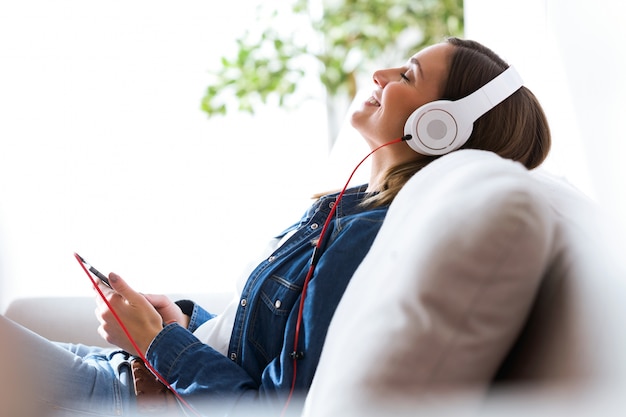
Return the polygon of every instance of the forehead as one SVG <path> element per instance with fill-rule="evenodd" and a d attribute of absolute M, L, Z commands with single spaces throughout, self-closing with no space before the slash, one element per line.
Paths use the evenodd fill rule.
<path fill-rule="evenodd" d="M 440 43 L 425 48 L 421 50 L 412 57 L 408 62 L 414 62 L 420 66 L 421 70 L 424 74 L 424 78 L 428 78 L 428 74 L 446 74 L 448 69 L 448 65 L 450 61 L 454 47 L 454 46 L 448 43 Z"/>

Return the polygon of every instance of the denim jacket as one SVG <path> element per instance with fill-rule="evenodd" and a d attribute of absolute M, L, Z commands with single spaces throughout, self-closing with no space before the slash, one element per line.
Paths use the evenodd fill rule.
<path fill-rule="evenodd" d="M 293 364 L 294 336 L 304 281 L 309 268 L 314 246 L 337 195 L 330 194 L 316 201 L 306 212 L 300 221 L 284 231 L 280 236 L 293 233 L 279 248 L 257 266 L 250 275 L 243 289 L 234 324 L 227 357 L 201 342 L 191 333 L 200 325 L 215 316 L 187 300 L 178 304 L 192 317 L 188 329 L 176 324 L 166 325 L 153 341 L 146 355 L 150 362 L 187 401 L 209 415 L 231 411 L 240 406 L 266 407 L 280 411 L 288 396 L 294 374 Z M 296 398 L 303 399 L 312 381 L 332 316 L 352 275 L 368 251 L 384 220 L 388 207 L 364 208 L 358 204 L 366 197 L 364 185 L 346 191 L 326 232 L 325 247 L 306 292 L 297 351 L 303 355 L 296 362 Z M 293 408 L 301 406 L 301 401 L 293 401 Z"/>

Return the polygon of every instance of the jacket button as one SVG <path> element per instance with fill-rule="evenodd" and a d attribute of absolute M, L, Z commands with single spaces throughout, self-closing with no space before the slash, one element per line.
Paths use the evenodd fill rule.
<path fill-rule="evenodd" d="M 240 302 L 241 307 L 245 307 L 247 304 L 247 299 L 242 299 Z"/>
<path fill-rule="evenodd" d="M 313 230 L 317 229 L 319 227 L 317 223 L 312 223 L 314 224 L 311 224 L 310 228 Z"/>
<path fill-rule="evenodd" d="M 233 352 L 233 353 L 230 354 L 230 358 L 233 362 L 234 361 L 237 359 L 237 354 Z"/>
<path fill-rule="evenodd" d="M 281 307 L 282 304 L 281 300 L 276 300 L 275 302 L 275 306 L 277 309 Z"/>

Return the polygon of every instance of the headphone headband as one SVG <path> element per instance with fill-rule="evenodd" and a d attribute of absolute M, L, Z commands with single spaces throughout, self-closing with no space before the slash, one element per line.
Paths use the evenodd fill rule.
<path fill-rule="evenodd" d="M 515 69 L 511 66 L 484 86 L 468 96 L 456 101 L 460 111 L 464 112 L 473 124 L 480 116 L 486 113 L 498 104 L 507 98 L 520 88 L 522 87 L 523 83 L 522 79 Z"/>
<path fill-rule="evenodd" d="M 425 104 L 413 112 L 409 117 L 405 125 L 404 134 L 412 136 L 407 142 L 416 152 L 426 155 L 441 155 L 457 149 L 464 145 L 471 135 L 473 124 L 476 120 L 522 87 L 523 81 L 515 69 L 511 66 L 481 88 L 469 95 L 457 101 L 440 100 Z"/>

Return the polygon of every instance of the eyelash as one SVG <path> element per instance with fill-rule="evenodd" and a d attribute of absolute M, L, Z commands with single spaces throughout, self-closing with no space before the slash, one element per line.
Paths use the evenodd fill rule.
<path fill-rule="evenodd" d="M 410 80 L 404 73 L 400 73 L 400 75 L 403 81 L 406 82 L 410 82 Z"/>

